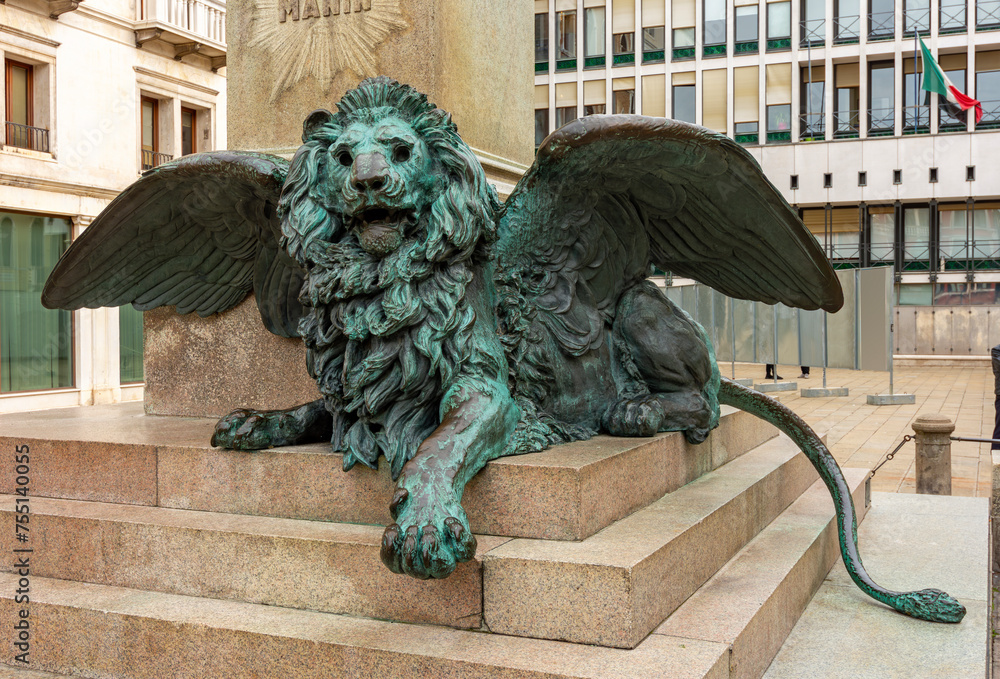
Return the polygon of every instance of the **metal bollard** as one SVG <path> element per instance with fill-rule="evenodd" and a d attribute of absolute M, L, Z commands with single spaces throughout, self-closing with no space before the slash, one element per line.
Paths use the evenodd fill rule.
<path fill-rule="evenodd" d="M 995 425 L 992 437 L 994 439 L 1000 439 L 1000 344 L 991 349 L 991 364 L 995 379 Z M 1000 450 L 1000 443 L 993 443 L 990 450 Z"/>
<path fill-rule="evenodd" d="M 919 415 L 912 424 L 915 435 L 916 457 L 916 492 L 920 494 L 951 495 L 951 446 L 950 435 L 955 429 L 954 423 L 947 417 L 937 414 Z"/>

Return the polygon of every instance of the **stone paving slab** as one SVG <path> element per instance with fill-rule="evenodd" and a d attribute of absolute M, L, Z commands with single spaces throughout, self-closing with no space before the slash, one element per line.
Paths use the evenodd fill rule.
<path fill-rule="evenodd" d="M 626 648 L 634 647 L 812 484 L 818 477 L 811 464 L 786 437 L 780 436 L 581 542 L 553 542 L 519 539 L 509 541 L 484 555 L 484 614 L 487 625 L 493 632 Z"/>
<path fill-rule="evenodd" d="M 841 563 L 836 566 L 801 618 L 764 677 L 768 679 L 911 679 L 915 677 L 980 678 L 987 676 L 988 647 L 990 631 L 988 618 L 989 578 L 988 504 L 985 499 L 879 493 L 873 493 L 868 519 L 859 530 L 859 542 L 865 564 L 875 581 L 890 589 L 905 591 L 928 587 L 943 589 L 959 599 L 969 612 L 959 625 L 935 624 L 909 618 L 871 600 L 854 586 Z"/>
<path fill-rule="evenodd" d="M 652 635 L 635 650 L 613 649 L 375 620 L 244 603 L 215 600 L 40 578 L 32 578 L 33 661 L 36 667 L 47 671 L 146 679 L 417 679 L 432 677 L 472 679 L 727 679 L 729 649 L 723 644 Z M 10 620 L 16 609 L 11 594 L 16 587 L 16 577 L 0 573 L 0 619 Z M 13 648 L 7 644 L 0 645 L 0 662 L 12 663 Z"/>

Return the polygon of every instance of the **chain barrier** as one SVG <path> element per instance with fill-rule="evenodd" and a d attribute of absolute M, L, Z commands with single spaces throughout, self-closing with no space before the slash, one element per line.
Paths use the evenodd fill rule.
<path fill-rule="evenodd" d="M 893 459 L 894 457 L 899 451 L 908 441 L 913 440 L 914 437 L 910 435 L 904 435 L 902 441 L 877 464 L 872 470 L 869 478 L 873 478 L 878 470 L 885 464 Z"/>

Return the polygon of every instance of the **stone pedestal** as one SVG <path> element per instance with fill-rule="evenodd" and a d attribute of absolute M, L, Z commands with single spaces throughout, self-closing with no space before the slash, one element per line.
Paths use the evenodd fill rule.
<path fill-rule="evenodd" d="M 234 0 L 227 7 L 228 66 L 228 148 L 262 151 L 290 157 L 301 143 L 302 120 L 316 108 L 334 109 L 341 96 L 367 76 L 387 75 L 427 93 L 431 101 L 451 113 L 462 137 L 474 150 L 502 198 L 508 194 L 533 159 L 532 4 L 516 0 Z M 302 343 L 272 336 L 263 328 L 251 298 L 238 308 L 214 318 L 181 317 L 166 308 L 147 313 L 145 332 L 146 411 L 151 414 L 219 416 L 237 407 L 286 408 L 318 397 L 314 382 L 306 375 Z"/>
<path fill-rule="evenodd" d="M 955 424 L 948 418 L 942 415 L 933 414 L 918 416 L 912 424 L 915 435 L 915 463 L 917 494 L 951 495 L 951 446 L 950 435 L 955 431 Z"/>

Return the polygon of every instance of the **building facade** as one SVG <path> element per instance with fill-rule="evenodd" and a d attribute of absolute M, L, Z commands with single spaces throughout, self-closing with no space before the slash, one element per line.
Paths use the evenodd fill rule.
<path fill-rule="evenodd" d="M 120 191 L 137 179 L 141 171 L 183 154 L 226 147 L 225 0 L 8 0 L 0 6 L 0 59 L 5 83 L 0 95 L 3 128 L 0 132 L 0 412 L 142 399 L 142 318 L 131 307 L 68 312 L 41 308 L 40 289 L 59 256 Z"/>
<path fill-rule="evenodd" d="M 536 145 L 552 130 L 580 116 L 598 113 L 636 113 L 691 121 L 734 138 L 750 152 L 823 246 L 836 267 L 895 265 L 896 354 L 983 354 L 1000 329 L 991 329 L 1000 312 L 1000 179 L 994 155 L 1000 150 L 1000 1 L 962 0 L 778 0 L 536 0 Z M 983 117 L 978 123 L 922 89 L 918 34 L 958 89 L 982 101 Z"/>

